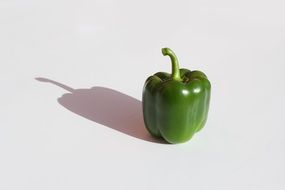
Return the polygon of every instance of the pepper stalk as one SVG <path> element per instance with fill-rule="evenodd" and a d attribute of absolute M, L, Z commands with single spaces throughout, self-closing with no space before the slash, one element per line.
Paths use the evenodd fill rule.
<path fill-rule="evenodd" d="M 165 57 L 166 55 L 170 57 L 172 65 L 172 78 L 173 80 L 182 81 L 180 74 L 180 72 L 179 63 L 177 58 L 175 54 L 171 49 L 167 48 L 162 48 L 162 53 Z"/>

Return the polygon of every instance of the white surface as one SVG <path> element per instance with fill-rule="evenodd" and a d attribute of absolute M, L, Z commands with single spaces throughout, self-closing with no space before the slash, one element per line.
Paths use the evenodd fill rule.
<path fill-rule="evenodd" d="M 241 190 L 266 189 L 283 190 L 285 186 L 284 176 L 285 172 L 284 130 L 285 116 L 285 65 L 285 25 L 284 0 L 261 1 L 253 0 L 231 1 L 222 0 L 212 1 L 154 1 L 148 0 L 134 1 L 128 0 L 56 1 L 0 0 L 0 89 L 0 190 L 10 190 L 115 189 L 193 189 L 197 190 L 222 189 Z M 164 144 L 153 142 L 143 128 L 140 107 L 142 88 L 146 77 L 158 71 L 170 71 L 170 63 L 168 58 L 162 56 L 160 49 L 165 46 L 172 48 L 178 56 L 182 67 L 205 71 L 212 83 L 212 96 L 209 117 L 205 128 L 187 143 L 176 145 Z M 37 81 L 35 77 L 43 77 L 69 86 L 77 90 L 75 95 L 65 95 L 67 91 L 55 85 Z M 97 88 L 90 90 L 93 86 L 109 88 L 115 91 Z"/>

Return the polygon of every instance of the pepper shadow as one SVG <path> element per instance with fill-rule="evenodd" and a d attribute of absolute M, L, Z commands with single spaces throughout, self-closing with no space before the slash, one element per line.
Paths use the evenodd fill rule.
<path fill-rule="evenodd" d="M 57 99 L 59 104 L 72 112 L 85 118 L 108 127 L 133 137 L 146 141 L 167 144 L 163 139 L 159 139 L 152 137 L 146 129 L 144 125 L 143 118 L 141 101 L 115 90 L 108 88 L 98 86 L 87 89 L 74 89 L 68 86 L 58 82 L 45 78 L 36 78 L 38 81 L 50 83 L 69 91 Z"/>

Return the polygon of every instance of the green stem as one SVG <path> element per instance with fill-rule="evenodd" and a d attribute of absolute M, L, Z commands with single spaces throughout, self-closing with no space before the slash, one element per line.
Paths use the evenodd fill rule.
<path fill-rule="evenodd" d="M 162 48 L 162 53 L 165 57 L 167 55 L 171 58 L 172 68 L 172 79 L 175 80 L 180 81 L 182 80 L 180 76 L 180 73 L 178 60 L 175 54 L 171 49 L 167 48 Z"/>

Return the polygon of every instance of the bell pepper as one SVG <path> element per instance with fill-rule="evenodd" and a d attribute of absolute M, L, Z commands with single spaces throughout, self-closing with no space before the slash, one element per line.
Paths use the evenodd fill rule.
<path fill-rule="evenodd" d="M 143 110 L 143 116 L 145 125 L 150 134 L 156 137 L 161 137 L 170 143 L 182 143 L 190 140 L 195 133 L 202 129 L 206 122 L 209 108 L 211 85 L 205 74 L 200 71 L 193 71 L 183 68 L 180 69 L 177 57 L 171 49 L 167 48 L 162 48 L 162 55 L 170 57 L 172 65 L 172 73 L 159 72 L 147 78 L 143 90 L 143 96 L 142 100 Z"/>

